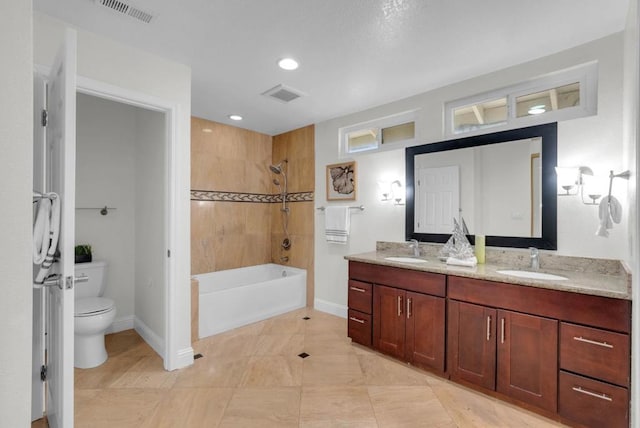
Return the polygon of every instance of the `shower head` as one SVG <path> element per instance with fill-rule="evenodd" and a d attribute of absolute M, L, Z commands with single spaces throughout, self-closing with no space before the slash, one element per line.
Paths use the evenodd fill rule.
<path fill-rule="evenodd" d="M 282 171 L 281 162 L 280 164 L 274 165 L 270 165 L 269 168 L 272 172 L 279 175 Z"/>
<path fill-rule="evenodd" d="M 269 169 L 274 173 L 280 175 L 280 174 L 284 174 L 283 168 L 283 164 L 285 164 L 289 161 L 287 159 L 283 159 L 281 162 L 275 165 L 269 165 Z"/>

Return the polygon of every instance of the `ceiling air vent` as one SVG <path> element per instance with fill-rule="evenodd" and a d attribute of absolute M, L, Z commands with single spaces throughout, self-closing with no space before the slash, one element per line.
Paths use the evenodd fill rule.
<path fill-rule="evenodd" d="M 264 95 L 272 98 L 284 103 L 287 103 L 296 99 L 306 94 L 291 88 L 280 84 L 262 93 Z"/>
<path fill-rule="evenodd" d="M 95 0 L 95 3 L 121 15 L 125 15 L 135 19 L 146 23 L 150 23 L 154 17 L 152 13 L 142 10 L 134 6 L 130 3 L 118 0 Z"/>

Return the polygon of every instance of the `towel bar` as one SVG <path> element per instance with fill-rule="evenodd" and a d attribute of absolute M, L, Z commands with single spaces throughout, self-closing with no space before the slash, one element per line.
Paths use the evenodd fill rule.
<path fill-rule="evenodd" d="M 347 207 L 350 209 L 356 209 L 362 211 L 364 211 L 364 205 L 359 205 L 361 206 L 351 206 Z M 319 206 L 321 207 L 317 207 L 316 209 L 321 211 L 325 211 L 326 207 L 324 206 Z"/>

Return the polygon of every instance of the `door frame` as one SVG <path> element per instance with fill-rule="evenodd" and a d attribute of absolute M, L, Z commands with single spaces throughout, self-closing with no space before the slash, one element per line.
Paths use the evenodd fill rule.
<path fill-rule="evenodd" d="M 180 168 L 178 164 L 178 150 L 177 146 L 180 133 L 178 117 L 182 111 L 179 104 L 140 92 L 82 76 L 77 74 L 76 92 L 158 112 L 165 113 L 166 156 L 165 165 L 165 177 L 166 215 L 164 231 L 166 250 L 179 248 L 178 229 L 177 225 L 181 218 L 177 196 L 179 192 L 178 185 Z M 177 293 L 179 281 L 176 256 L 167 257 L 165 265 L 165 280 L 163 285 L 165 302 L 164 345 L 161 355 L 164 368 L 169 371 L 191 365 L 193 360 L 193 349 L 189 347 L 184 349 L 179 348 L 179 341 L 180 327 L 177 323 L 181 310 Z M 49 73 L 51 67 L 35 64 L 34 69 L 36 73 L 46 77 Z"/>

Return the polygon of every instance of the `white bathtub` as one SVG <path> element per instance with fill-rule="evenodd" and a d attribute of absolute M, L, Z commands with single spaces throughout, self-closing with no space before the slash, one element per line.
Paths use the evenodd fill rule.
<path fill-rule="evenodd" d="M 255 266 L 201 274 L 193 276 L 199 281 L 199 337 L 203 338 L 306 306 L 306 270 L 274 264 L 264 264 Z"/>

